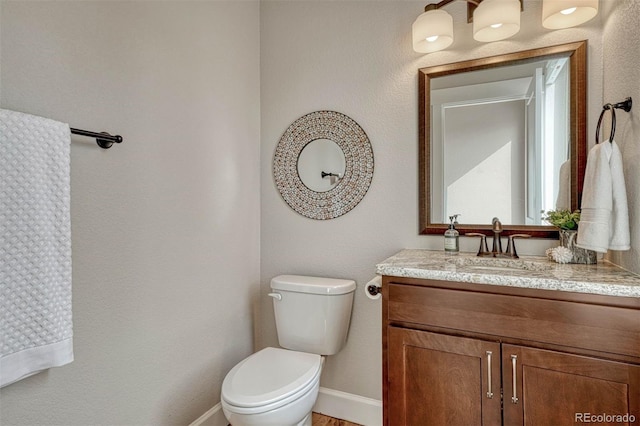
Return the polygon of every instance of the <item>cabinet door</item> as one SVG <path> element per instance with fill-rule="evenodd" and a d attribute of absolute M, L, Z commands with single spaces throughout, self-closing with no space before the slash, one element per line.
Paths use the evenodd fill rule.
<path fill-rule="evenodd" d="M 394 327 L 388 327 L 388 402 L 386 406 L 388 423 L 394 426 L 408 425 L 413 426 L 446 425 L 501 425 L 500 384 L 500 347 L 499 343 Z"/>
<path fill-rule="evenodd" d="M 502 351 L 504 402 L 504 424 L 508 426 L 513 425 L 554 425 L 558 426 L 590 423 L 623 425 L 640 423 L 640 366 L 588 357 L 557 352 L 504 344 Z M 636 417 L 634 422 L 627 421 L 631 416 Z"/>

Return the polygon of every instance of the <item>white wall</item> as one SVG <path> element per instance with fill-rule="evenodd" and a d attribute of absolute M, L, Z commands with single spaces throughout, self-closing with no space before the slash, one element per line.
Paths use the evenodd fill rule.
<path fill-rule="evenodd" d="M 616 114 L 617 124 L 614 138 L 621 149 L 623 159 L 628 201 L 631 237 L 631 250 L 623 252 L 610 252 L 608 256 L 610 260 L 633 272 L 640 274 L 640 107 L 640 33 L 640 3 L 636 0 L 603 1 L 606 23 L 604 29 L 604 74 L 603 103 L 615 103 L 631 96 L 635 104 L 629 114 L 619 109 Z M 610 131 L 605 129 L 605 136 L 601 138 L 607 140 Z M 607 115 L 607 122 L 611 118 Z"/>
<path fill-rule="evenodd" d="M 446 7 L 454 16 L 456 40 L 450 49 L 429 55 L 415 54 L 411 47 L 411 24 L 424 9 L 425 1 L 346 1 L 334 2 L 266 1 L 261 4 L 261 138 L 262 150 L 261 279 L 263 302 L 260 346 L 277 345 L 271 303 L 266 296 L 270 278 L 281 273 L 311 274 L 356 279 L 358 285 L 349 340 L 343 352 L 328 358 L 322 380 L 322 386 L 376 399 L 381 399 L 381 358 L 380 301 L 371 301 L 364 296 L 363 285 L 374 276 L 376 263 L 404 248 L 443 248 L 442 236 L 418 236 L 418 154 L 417 69 L 423 67 L 585 39 L 589 39 L 589 129 L 594 129 L 601 107 L 602 68 L 601 17 L 581 27 L 552 32 L 541 28 L 541 1 L 526 1 L 521 32 L 512 39 L 488 44 L 476 43 L 466 22 L 464 2 L 454 2 Z M 290 123 L 304 114 L 321 109 L 337 110 L 355 119 L 369 136 L 374 150 L 375 170 L 371 188 L 360 204 L 346 215 L 330 221 L 316 221 L 302 217 L 290 209 L 277 193 L 271 174 L 273 153 L 278 140 Z M 544 240 L 522 242 L 518 251 L 522 254 L 539 253 L 558 242 Z M 461 250 L 475 251 L 477 242 L 462 238 Z"/>
<path fill-rule="evenodd" d="M 123 134 L 124 143 L 104 151 L 89 138 L 73 137 L 71 148 L 74 343 L 76 361 L 9 386 L 1 390 L 1 424 L 128 425 L 189 424 L 220 400 L 220 385 L 227 370 L 253 350 L 254 303 L 259 285 L 259 90 L 259 3 L 255 1 L 203 2 L 21 2 L 2 2 L 1 106 L 68 122 L 74 127 Z"/>

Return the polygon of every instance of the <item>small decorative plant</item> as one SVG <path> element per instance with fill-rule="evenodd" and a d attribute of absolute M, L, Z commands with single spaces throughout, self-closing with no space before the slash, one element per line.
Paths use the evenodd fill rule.
<path fill-rule="evenodd" d="M 542 219 L 552 225 L 565 230 L 577 230 L 580 219 L 580 210 L 571 211 L 569 210 L 551 210 L 546 212 L 542 211 Z"/>
<path fill-rule="evenodd" d="M 597 256 L 595 251 L 581 248 L 576 245 L 577 230 L 580 220 L 580 210 L 571 211 L 569 210 L 551 210 L 546 212 L 542 211 L 542 219 L 552 225 L 560 229 L 559 235 L 560 243 L 559 247 L 548 249 L 546 253 L 550 259 L 560 263 L 597 264 Z"/>

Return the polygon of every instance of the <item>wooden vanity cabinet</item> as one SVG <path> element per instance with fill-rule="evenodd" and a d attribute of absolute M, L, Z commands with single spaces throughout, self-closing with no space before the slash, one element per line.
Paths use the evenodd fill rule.
<path fill-rule="evenodd" d="M 392 426 L 465 425 L 572 425 L 596 422 L 593 416 L 604 415 L 615 416 L 628 414 L 626 418 L 605 418 L 597 424 L 640 425 L 640 301 L 636 299 L 483 285 L 384 276 L 383 281 L 383 396 L 384 425 Z"/>
<path fill-rule="evenodd" d="M 389 425 L 497 425 L 501 424 L 500 399 L 500 374 L 499 370 L 500 358 L 500 343 L 395 327 L 388 327 L 388 362 L 389 366 L 388 375 L 389 397 L 384 407 L 388 413 Z M 494 363 L 491 369 L 488 364 L 489 356 Z"/>
<path fill-rule="evenodd" d="M 504 423 L 511 425 L 572 425 L 585 422 L 577 421 L 576 415 L 582 414 L 582 421 L 588 413 L 592 415 L 607 414 L 634 414 L 635 418 L 639 418 L 640 390 L 640 366 L 627 363 L 521 346 L 504 344 L 502 349 L 504 390 Z M 638 424 L 638 421 L 632 423 L 611 421 L 604 424 Z M 514 389 L 514 371 L 516 380 Z"/>

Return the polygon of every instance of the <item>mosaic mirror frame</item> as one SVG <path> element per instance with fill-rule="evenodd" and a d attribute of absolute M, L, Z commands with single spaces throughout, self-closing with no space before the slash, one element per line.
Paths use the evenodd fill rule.
<path fill-rule="evenodd" d="M 296 212 L 308 218 L 319 220 L 328 220 L 344 215 L 358 205 L 370 187 L 373 178 L 374 160 L 372 147 L 367 135 L 357 122 L 344 114 L 333 111 L 317 111 L 305 115 L 294 121 L 286 130 L 277 144 L 273 161 L 273 174 L 276 186 L 285 202 Z M 319 192 L 309 189 L 302 181 L 298 172 L 298 158 L 303 149 L 310 143 L 319 139 L 327 139 L 333 141 L 341 148 L 345 157 L 345 168 L 343 176 L 334 187 L 327 191 Z"/>

